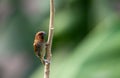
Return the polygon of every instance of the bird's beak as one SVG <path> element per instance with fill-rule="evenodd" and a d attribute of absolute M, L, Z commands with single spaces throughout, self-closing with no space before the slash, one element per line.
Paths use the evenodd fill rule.
<path fill-rule="evenodd" d="M 46 36 L 46 33 L 43 33 L 44 36 Z"/>

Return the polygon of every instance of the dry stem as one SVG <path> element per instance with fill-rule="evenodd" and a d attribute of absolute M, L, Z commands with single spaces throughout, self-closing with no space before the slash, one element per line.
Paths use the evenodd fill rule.
<path fill-rule="evenodd" d="M 49 27 L 49 31 L 47 44 L 46 49 L 46 54 L 47 62 L 45 62 L 44 71 L 44 78 L 49 78 L 50 72 L 50 65 L 52 54 L 51 53 L 52 43 L 54 31 L 54 0 L 50 0 L 50 16 Z"/>

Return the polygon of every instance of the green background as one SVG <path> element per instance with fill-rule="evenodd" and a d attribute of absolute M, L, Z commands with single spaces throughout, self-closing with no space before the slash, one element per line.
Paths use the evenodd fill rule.
<path fill-rule="evenodd" d="M 55 29 L 53 42 L 52 49 L 52 56 L 50 77 L 53 78 L 120 78 L 120 62 L 119 64 L 120 58 L 120 0 L 55 0 L 55 25 L 54 23 Z M 45 31 L 48 35 L 49 15 L 49 0 L 1 0 L 0 3 L 0 78 L 43 78 L 43 66 L 39 60 L 35 55 L 33 49 L 33 43 L 34 37 L 36 32 L 41 31 Z M 47 35 L 46 40 L 47 42 Z"/>

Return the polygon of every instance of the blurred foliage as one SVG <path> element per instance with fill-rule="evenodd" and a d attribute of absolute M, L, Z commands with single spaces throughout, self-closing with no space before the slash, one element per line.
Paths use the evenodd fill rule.
<path fill-rule="evenodd" d="M 55 14 L 56 12 L 55 19 L 55 31 L 52 50 L 53 54 L 51 69 L 51 78 L 106 78 L 118 78 L 120 77 L 119 72 L 120 74 L 120 62 L 119 64 L 120 58 L 120 42 L 120 15 L 119 17 L 120 9 L 120 1 L 118 0 L 55 0 L 56 9 Z M 31 66 L 30 67 L 27 71 L 23 72 L 26 73 L 21 77 L 24 78 L 42 78 L 43 76 L 43 67 L 44 66 L 40 65 L 39 59 L 37 59 L 33 52 L 33 48 L 32 43 L 33 45 L 34 36 L 36 32 L 42 30 L 46 31 L 47 34 L 48 32 L 49 16 L 49 1 L 41 0 L 34 0 L 36 1 L 28 0 L 1 0 L 0 6 L 4 6 L 2 4 L 7 5 L 6 7 L 2 8 L 0 8 L 0 10 L 5 9 L 5 11 L 1 12 L 0 11 L 0 16 L 6 15 L 8 17 L 0 18 L 1 22 L 0 27 L 0 43 L 1 41 L 0 48 L 0 53 L 3 54 L 10 54 L 12 55 L 26 53 L 27 57 L 27 60 L 31 63 L 27 63 Z M 8 11 L 6 14 L 6 10 Z M 47 41 L 47 36 L 46 39 Z"/>

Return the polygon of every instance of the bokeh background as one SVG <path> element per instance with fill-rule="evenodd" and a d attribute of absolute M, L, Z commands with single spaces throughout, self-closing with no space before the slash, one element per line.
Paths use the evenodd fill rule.
<path fill-rule="evenodd" d="M 50 77 L 53 78 L 120 78 L 120 0 L 55 0 L 55 7 L 56 5 L 55 14 L 56 12 L 55 19 L 55 31 L 52 49 L 53 56 L 52 60 Z M 43 66 L 39 60 L 35 55 L 33 49 L 33 42 L 35 33 L 42 30 L 48 33 L 49 15 L 49 0 L 0 0 L 0 78 L 43 78 Z M 46 39 L 47 41 L 47 36 Z"/>

